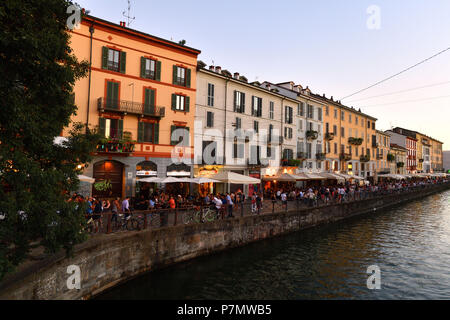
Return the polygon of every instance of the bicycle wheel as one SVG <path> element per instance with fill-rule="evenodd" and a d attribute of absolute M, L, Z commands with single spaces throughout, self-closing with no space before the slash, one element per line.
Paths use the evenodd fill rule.
<path fill-rule="evenodd" d="M 132 231 L 135 230 L 135 225 L 134 227 L 135 220 L 134 218 L 130 218 L 129 220 L 125 222 L 126 224 L 126 228 L 128 231 Z"/>
<path fill-rule="evenodd" d="M 208 209 L 204 215 L 204 221 L 206 222 L 210 222 L 214 221 L 216 217 L 216 213 L 215 211 L 210 209 L 209 211 Z"/>
<path fill-rule="evenodd" d="M 190 224 L 194 222 L 194 213 L 190 212 L 185 212 L 183 215 L 183 223 L 186 224 Z"/>

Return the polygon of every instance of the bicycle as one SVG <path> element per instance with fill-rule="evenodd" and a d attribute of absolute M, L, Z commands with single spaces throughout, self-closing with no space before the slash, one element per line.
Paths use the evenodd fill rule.
<path fill-rule="evenodd" d="M 221 214 L 217 211 L 211 208 L 203 208 L 203 209 L 196 207 L 197 211 L 192 213 L 185 213 L 183 216 L 183 220 L 184 224 L 198 223 L 211 222 L 219 218 Z"/>
<path fill-rule="evenodd" d="M 114 221 L 113 220 L 112 226 L 113 232 L 120 231 L 126 231 L 124 230 L 132 231 L 133 229 L 133 227 L 131 221 L 131 215 L 130 215 L 127 217 L 126 218 L 124 214 L 117 214 L 118 219 Z"/>

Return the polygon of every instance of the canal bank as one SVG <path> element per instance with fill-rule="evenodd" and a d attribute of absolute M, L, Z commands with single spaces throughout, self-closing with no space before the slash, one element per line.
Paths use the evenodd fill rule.
<path fill-rule="evenodd" d="M 238 218 L 205 224 L 171 227 L 147 231 L 100 236 L 92 239 L 76 248 L 74 257 L 69 259 L 59 255 L 32 265 L 7 278 L 0 285 L 0 299 L 78 299 L 89 298 L 102 292 L 107 289 L 144 273 L 198 257 L 233 248 L 257 241 L 340 220 L 360 214 L 379 211 L 388 207 L 407 202 L 449 189 L 448 184 L 413 191 L 409 193 L 389 195 L 376 198 L 337 205 L 326 206 L 312 209 Z M 66 271 L 71 264 L 80 267 L 81 289 L 67 289 L 67 280 L 70 275 Z"/>

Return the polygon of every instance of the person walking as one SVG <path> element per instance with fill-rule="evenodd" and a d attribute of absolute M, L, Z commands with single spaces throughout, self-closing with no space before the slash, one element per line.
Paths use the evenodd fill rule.
<path fill-rule="evenodd" d="M 228 217 L 230 218 L 234 218 L 233 213 L 233 202 L 231 197 L 229 193 L 227 193 L 226 196 L 226 200 L 228 211 Z"/>

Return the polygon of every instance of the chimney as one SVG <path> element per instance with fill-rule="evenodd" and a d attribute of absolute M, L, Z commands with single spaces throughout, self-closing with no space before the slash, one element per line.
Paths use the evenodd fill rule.
<path fill-rule="evenodd" d="M 270 91 L 271 90 L 271 86 L 268 82 L 268 84 L 266 84 L 266 89 Z"/>
<path fill-rule="evenodd" d="M 290 90 L 292 90 L 293 92 L 294 88 L 294 82 L 291 81 L 290 84 Z"/>
<path fill-rule="evenodd" d="M 214 71 L 214 66 L 212 65 L 210 65 L 209 68 L 210 71 Z"/>
<path fill-rule="evenodd" d="M 234 76 L 235 79 L 239 79 L 239 74 L 240 73 L 236 72 L 235 71 Z"/>
<path fill-rule="evenodd" d="M 297 85 L 296 87 L 296 91 L 299 93 L 301 93 L 303 89 L 304 88 L 300 85 Z"/>
<path fill-rule="evenodd" d="M 331 101 L 334 101 L 333 96 L 331 96 Z"/>
<path fill-rule="evenodd" d="M 215 68 L 215 72 L 217 73 L 221 73 L 221 67 L 220 66 L 216 66 Z"/>

